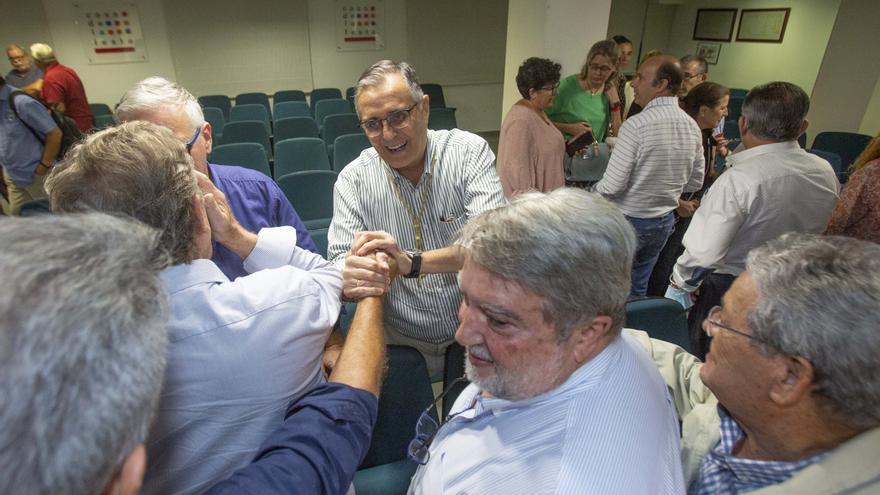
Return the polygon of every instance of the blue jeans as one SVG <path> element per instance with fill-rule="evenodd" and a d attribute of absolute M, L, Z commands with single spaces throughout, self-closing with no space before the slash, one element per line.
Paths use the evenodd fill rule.
<path fill-rule="evenodd" d="M 674 214 L 671 212 L 660 217 L 644 219 L 625 216 L 634 228 L 637 236 L 637 248 L 633 262 L 631 279 L 632 281 L 631 296 L 645 296 L 647 289 L 648 281 L 661 251 L 674 228 L 675 221 Z"/>

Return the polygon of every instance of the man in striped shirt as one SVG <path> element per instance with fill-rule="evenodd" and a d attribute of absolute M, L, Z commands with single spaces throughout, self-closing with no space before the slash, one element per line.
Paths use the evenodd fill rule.
<path fill-rule="evenodd" d="M 378 250 L 385 251 L 396 259 L 401 275 L 392 283 L 386 302 L 385 320 L 387 342 L 415 347 L 425 356 L 431 376 L 437 377 L 442 371 L 445 349 L 451 342 L 458 323 L 456 313 L 461 300 L 455 276 L 462 263 L 460 249 L 452 243 L 460 228 L 471 218 L 504 203 L 501 186 L 494 167 L 494 156 L 485 140 L 473 134 L 459 130 L 428 131 L 429 99 L 422 91 L 415 72 L 408 63 L 384 60 L 367 69 L 358 81 L 355 99 L 362 126 L 372 145 L 342 171 L 335 185 L 333 218 L 328 234 L 328 259 L 344 270 L 343 294 L 351 300 L 380 295 L 385 291 L 385 275 L 371 254 Z"/>
<path fill-rule="evenodd" d="M 643 62 L 631 84 L 635 93 L 635 102 L 645 108 L 638 115 L 626 120 L 621 128 L 604 176 L 592 189 L 608 198 L 621 209 L 635 229 L 638 239 L 638 247 L 633 264 L 631 296 L 644 296 L 652 269 L 675 224 L 674 210 L 680 206 L 694 206 L 687 202 L 680 202 L 681 193 L 699 190 L 703 182 L 705 162 L 701 142 L 701 132 L 695 121 L 680 108 L 677 96 L 683 77 L 678 60 L 670 56 L 656 56 Z"/>
<path fill-rule="evenodd" d="M 680 461 L 678 422 L 665 385 L 653 361 L 636 340 L 621 334 L 636 238 L 623 214 L 607 200 L 576 188 L 560 188 L 548 194 L 529 193 L 518 196 L 511 204 L 484 214 L 464 227 L 461 240 L 467 255 L 459 279 L 464 298 L 456 340 L 467 348 L 466 371 L 472 383 L 458 397 L 445 424 L 437 430 L 420 426 L 408 452 L 421 466 L 410 483 L 410 494 L 460 493 L 479 494 L 684 494 L 684 484 Z"/>

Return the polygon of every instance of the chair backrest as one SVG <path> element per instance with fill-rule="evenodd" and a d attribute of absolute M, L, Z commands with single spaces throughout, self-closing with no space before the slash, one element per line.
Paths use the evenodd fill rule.
<path fill-rule="evenodd" d="M 844 172 L 841 158 L 838 154 L 814 148 L 815 149 L 806 149 L 806 151 L 822 158 L 828 161 L 841 183 L 845 182 Z"/>
<path fill-rule="evenodd" d="M 259 104 L 264 106 L 268 114 L 271 115 L 271 108 L 268 95 L 261 92 L 252 92 L 250 93 L 244 93 L 238 94 L 235 98 L 235 105 L 255 104 Z"/>
<path fill-rule="evenodd" d="M 341 98 L 339 99 L 326 99 L 316 102 L 315 120 L 319 125 L 323 125 L 324 118 L 330 115 L 351 113 L 351 108 L 349 102 Z"/>
<path fill-rule="evenodd" d="M 690 349 L 687 316 L 686 312 L 678 302 L 662 297 L 650 297 L 631 301 L 626 304 L 626 316 L 625 327 L 646 331 L 651 337 L 676 344 L 685 349 Z"/>
<path fill-rule="evenodd" d="M 321 228 L 317 229 L 313 229 L 309 232 L 315 244 L 318 249 L 318 253 L 323 257 L 326 258 L 327 254 L 328 242 L 328 228 Z"/>
<path fill-rule="evenodd" d="M 736 88 L 730 88 L 730 96 L 733 97 L 740 97 L 744 98 L 747 94 L 749 90 L 748 89 Z"/>
<path fill-rule="evenodd" d="M 310 137 L 315 138 L 319 137 L 318 127 L 314 120 L 309 116 L 305 117 L 289 117 L 280 119 L 275 121 L 274 134 L 275 143 L 286 139 L 302 137 Z"/>
<path fill-rule="evenodd" d="M 270 117 L 265 107 L 259 104 L 245 104 L 232 107 L 229 122 L 246 121 L 261 121 L 266 125 L 267 131 L 271 133 Z"/>
<path fill-rule="evenodd" d="M 211 163 L 239 166 L 259 171 L 270 177 L 271 175 L 268 159 L 264 149 L 259 143 L 240 142 L 239 143 L 225 144 L 214 147 L 211 154 L 210 159 Z"/>
<path fill-rule="evenodd" d="M 265 151 L 267 157 L 272 157 L 272 152 L 269 137 L 269 133 L 265 123 L 261 121 L 251 120 L 239 121 L 225 123 L 223 137 L 221 144 L 244 143 L 256 143 L 262 145 Z"/>
<path fill-rule="evenodd" d="M 113 115 L 111 108 L 107 104 L 101 103 L 90 103 L 89 106 L 90 111 L 94 117 L 105 115 Z"/>
<path fill-rule="evenodd" d="M 342 92 L 337 88 L 314 88 L 310 95 L 310 104 L 313 118 L 315 116 L 316 102 L 326 99 L 342 99 Z"/>
<path fill-rule="evenodd" d="M 273 105 L 276 105 L 280 103 L 285 102 L 297 101 L 306 102 L 306 96 L 304 92 L 300 90 L 282 90 L 274 93 L 273 98 Z"/>
<path fill-rule="evenodd" d="M 114 126 L 116 122 L 113 116 L 104 114 L 102 115 L 94 115 L 94 127 L 99 130 Z"/>
<path fill-rule="evenodd" d="M 225 119 L 221 109 L 214 107 L 205 107 L 203 110 L 205 120 L 211 125 L 213 138 L 218 141 L 222 141 L 222 137 L 225 125 Z"/>
<path fill-rule="evenodd" d="M 447 129 L 448 130 L 457 128 L 457 122 L 455 116 L 455 110 L 450 108 L 431 108 L 429 113 L 428 128 L 435 130 Z"/>
<path fill-rule="evenodd" d="M 333 166 L 333 170 L 339 173 L 348 164 L 360 155 L 362 151 L 371 147 L 371 143 L 364 133 L 359 132 L 354 134 L 348 134 L 337 137 L 334 142 Z"/>
<path fill-rule="evenodd" d="M 229 120 L 230 116 L 231 102 L 228 96 L 224 95 L 207 95 L 198 97 L 198 101 L 203 108 L 210 107 L 220 108 L 223 113 L 225 120 Z"/>
<path fill-rule="evenodd" d="M 352 113 L 356 113 L 355 103 L 355 99 L 356 87 L 347 87 L 345 94 L 345 99 L 349 102 Z"/>
<path fill-rule="evenodd" d="M 300 101 L 288 101 L 284 102 L 276 103 L 273 112 L 273 117 L 276 122 L 284 118 L 295 117 L 307 117 L 311 120 L 313 118 L 309 107 L 307 103 Z"/>
<path fill-rule="evenodd" d="M 742 106 L 744 101 L 744 97 L 737 97 L 731 96 L 729 100 L 728 109 L 728 114 L 727 121 L 737 122 L 741 114 L 742 110 Z"/>
<path fill-rule="evenodd" d="M 304 222 L 331 219 L 333 214 L 333 190 L 337 175 L 334 171 L 327 170 L 312 170 L 291 173 L 278 177 L 277 183 Z"/>
<path fill-rule="evenodd" d="M 322 133 L 324 140 L 328 147 L 332 145 L 337 137 L 347 134 L 353 134 L 362 132 L 357 116 L 349 113 L 329 115 L 324 119 Z"/>
<path fill-rule="evenodd" d="M 798 136 L 797 140 L 801 148 L 806 148 L 807 138 L 807 134 L 808 133 L 804 132 Z"/>
<path fill-rule="evenodd" d="M 739 128 L 737 120 L 732 120 L 728 117 L 725 122 L 723 134 L 729 140 L 734 139 L 738 139 L 741 137 Z"/>
<path fill-rule="evenodd" d="M 820 150 L 835 153 L 840 156 L 843 170 L 847 170 L 872 139 L 869 135 L 847 132 L 840 132 L 826 131 L 816 135 L 811 147 L 814 150 Z"/>
<path fill-rule="evenodd" d="M 414 436 L 416 423 L 420 415 L 433 401 L 433 397 L 430 380 L 424 359 L 418 351 L 408 346 L 388 345 L 387 350 L 388 365 L 386 375 L 379 398 L 379 410 L 370 448 L 360 467 L 363 468 L 395 462 L 406 458 L 408 444 Z M 435 409 L 432 419 L 437 420 Z"/>
<path fill-rule="evenodd" d="M 429 83 L 421 84 L 422 91 L 429 96 L 429 104 L 431 108 L 445 108 L 446 104 L 442 86 L 438 84 Z"/>
<path fill-rule="evenodd" d="M 274 170 L 276 179 L 291 173 L 312 170 L 331 170 L 324 141 L 315 137 L 299 137 L 275 141 L 275 157 Z"/>

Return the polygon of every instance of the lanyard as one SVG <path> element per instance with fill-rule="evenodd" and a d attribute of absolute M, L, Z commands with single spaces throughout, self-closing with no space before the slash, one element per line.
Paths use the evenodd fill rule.
<path fill-rule="evenodd" d="M 420 204 L 418 214 L 416 214 L 411 205 L 405 199 L 399 189 L 390 171 L 386 167 L 385 171 L 391 187 L 411 218 L 415 237 L 415 247 L 420 252 L 424 251 L 422 232 L 422 219 L 426 206 L 429 192 L 436 162 L 436 155 L 432 154 L 429 176 L 426 177 L 420 196 Z"/>

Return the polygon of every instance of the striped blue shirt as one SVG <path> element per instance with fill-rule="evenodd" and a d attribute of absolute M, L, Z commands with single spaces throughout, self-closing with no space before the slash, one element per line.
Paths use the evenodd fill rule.
<path fill-rule="evenodd" d="M 787 480 L 803 469 L 823 459 L 828 453 L 821 453 L 802 460 L 788 462 L 755 460 L 735 457 L 733 451 L 736 445 L 745 437 L 745 433 L 720 404 L 718 408 L 721 435 L 719 444 L 710 451 L 703 461 L 697 485 L 697 495 L 734 495 L 781 483 Z"/>
<path fill-rule="evenodd" d="M 427 202 L 422 220 L 423 252 L 451 246 L 461 227 L 471 218 L 504 203 L 501 185 L 494 166 L 494 156 L 486 141 L 474 134 L 459 130 L 429 131 L 424 173 L 416 185 L 389 167 L 372 147 L 364 151 L 340 173 L 334 189 L 334 214 L 328 233 L 328 259 L 342 268 L 345 256 L 357 232 L 381 230 L 390 233 L 404 250 L 416 249 L 412 218 L 390 185 L 388 177 L 390 173 L 400 193 L 415 213 L 419 211 L 422 192 L 431 168 L 431 160 L 436 157 L 434 172 L 426 198 Z M 439 343 L 451 340 L 458 325 L 457 313 L 461 298 L 455 273 L 424 275 L 421 280 L 395 277 L 385 307 L 385 323 L 404 335 L 427 342 Z"/>
<path fill-rule="evenodd" d="M 562 494 L 682 494 L 685 490 L 679 452 L 679 432 L 678 421 L 665 384 L 653 361 L 633 338 L 623 334 L 611 342 L 602 352 L 579 368 L 559 387 L 536 397 L 514 402 L 479 395 L 481 391 L 473 384 L 463 391 L 451 410 L 451 419 L 440 429 L 431 446 L 429 462 L 416 472 L 409 489 L 409 494 L 501 494 L 505 495 Z"/>

